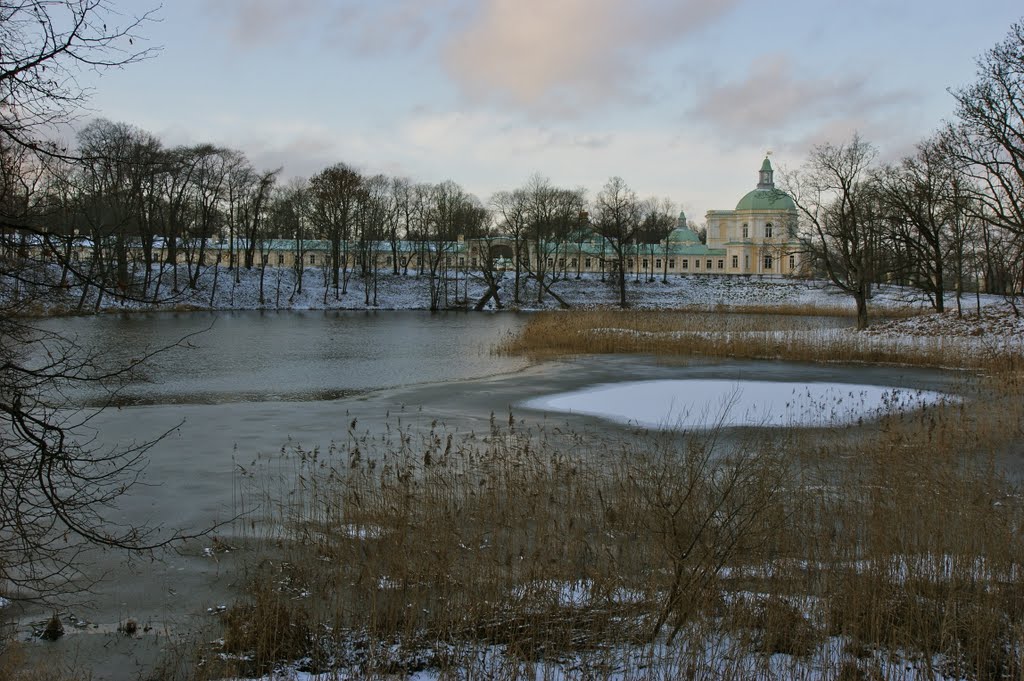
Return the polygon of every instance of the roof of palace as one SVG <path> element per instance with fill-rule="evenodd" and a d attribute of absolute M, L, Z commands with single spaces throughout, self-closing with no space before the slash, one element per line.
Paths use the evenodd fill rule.
<path fill-rule="evenodd" d="M 760 169 L 760 175 L 762 179 L 755 188 L 742 197 L 736 206 L 736 211 L 763 211 L 767 210 L 784 211 L 796 211 L 796 206 L 792 198 L 784 192 L 776 188 L 772 178 L 773 170 L 769 158 L 766 156 Z"/>

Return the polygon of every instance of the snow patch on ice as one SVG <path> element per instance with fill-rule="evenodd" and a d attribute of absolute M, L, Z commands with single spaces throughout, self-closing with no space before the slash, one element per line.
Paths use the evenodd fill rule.
<path fill-rule="evenodd" d="M 813 427 L 843 425 L 881 417 L 886 414 L 914 409 L 943 402 L 958 401 L 958 397 L 940 392 L 911 390 L 884 386 L 834 383 L 808 383 L 695 379 L 691 380 L 654 380 L 604 384 L 580 390 L 535 398 L 520 404 L 527 408 L 554 412 L 591 415 L 617 422 L 662 429 L 697 429 L 718 426 L 747 426 L 770 427 L 798 426 Z"/>

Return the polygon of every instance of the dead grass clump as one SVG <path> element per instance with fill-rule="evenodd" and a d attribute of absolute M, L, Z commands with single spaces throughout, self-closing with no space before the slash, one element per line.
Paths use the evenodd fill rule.
<path fill-rule="evenodd" d="M 743 631 L 752 648 L 765 655 L 781 654 L 805 658 L 814 653 L 824 637 L 814 622 L 814 614 L 808 610 L 811 604 L 775 594 L 742 594 L 728 610 L 728 628 Z"/>
<path fill-rule="evenodd" d="M 0 646 L 0 681 L 71 681 L 83 678 L 83 672 L 79 670 L 74 670 L 67 665 L 45 660 L 35 660 L 31 659 L 25 644 L 12 640 L 5 640 Z"/>
<path fill-rule="evenodd" d="M 835 677 L 835 681 L 884 681 L 884 677 L 881 671 L 876 664 L 869 664 L 864 661 L 844 659 L 841 663 Z"/>
<path fill-rule="evenodd" d="M 265 583 L 261 582 L 253 585 L 248 594 L 248 599 L 231 607 L 221 615 L 223 641 L 218 659 L 222 671 L 230 671 L 234 673 L 259 674 L 265 673 L 278 663 L 310 658 L 316 655 L 318 649 L 311 614 L 304 603 L 286 598 Z M 317 664 L 311 659 L 312 666 Z"/>

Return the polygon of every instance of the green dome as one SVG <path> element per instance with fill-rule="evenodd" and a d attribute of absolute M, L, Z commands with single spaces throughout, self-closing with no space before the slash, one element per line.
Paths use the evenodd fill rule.
<path fill-rule="evenodd" d="M 687 228 L 676 228 L 669 233 L 666 240 L 670 243 L 700 243 L 700 240 L 698 236 L 694 231 Z"/>
<path fill-rule="evenodd" d="M 792 198 L 783 192 L 773 188 L 769 189 L 757 188 L 746 194 L 736 205 L 736 210 L 776 210 L 795 211 L 796 207 Z"/>

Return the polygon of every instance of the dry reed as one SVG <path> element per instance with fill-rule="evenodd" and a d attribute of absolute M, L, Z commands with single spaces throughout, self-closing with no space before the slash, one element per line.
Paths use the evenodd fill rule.
<path fill-rule="evenodd" d="M 1003 477 L 988 456 L 1018 435 L 1023 409 L 1018 398 L 1005 397 L 983 412 L 963 403 L 895 413 L 866 429 L 731 431 L 716 427 L 689 433 L 634 432 L 610 442 L 560 429 L 527 429 L 513 418 L 492 421 L 487 433 L 463 433 L 432 425 L 397 424 L 374 436 L 352 424 L 347 441 L 320 452 L 291 448 L 261 470 L 240 472 L 240 497 L 258 501 L 265 514 L 247 519 L 244 532 L 253 555 L 246 594 L 222 619 L 224 645 L 209 653 L 204 675 L 263 674 L 279 665 L 379 678 L 423 669 L 475 678 L 784 678 L 914 678 L 918 675 L 977 679 L 1020 678 L 1022 668 L 1024 592 L 1020 571 L 1024 565 L 1024 514 L 1017 486 Z"/>
<path fill-rule="evenodd" d="M 1012 372 L 1024 369 L 1020 352 L 1009 351 L 1001 339 L 968 339 L 940 337 L 895 338 L 855 333 L 849 328 L 828 328 L 809 318 L 796 315 L 751 314 L 733 315 L 710 313 L 599 310 L 539 313 L 531 317 L 524 329 L 497 348 L 498 352 L 545 357 L 581 354 L 639 353 L 675 356 L 891 364 Z"/>

